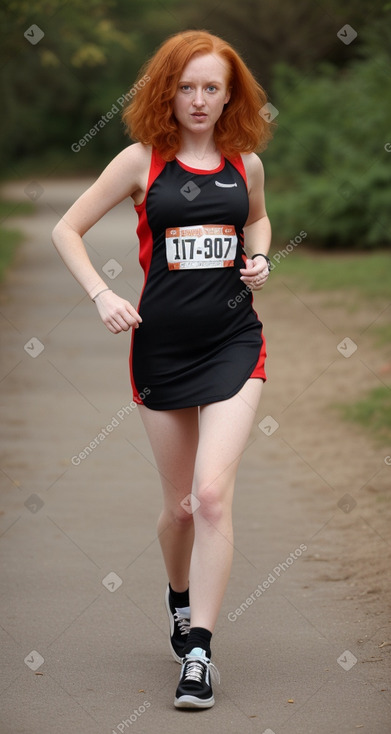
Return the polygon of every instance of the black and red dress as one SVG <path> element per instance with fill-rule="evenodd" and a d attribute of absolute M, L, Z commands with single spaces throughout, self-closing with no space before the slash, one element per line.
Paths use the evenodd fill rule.
<path fill-rule="evenodd" d="M 243 247 L 243 228 L 248 215 L 249 205 L 245 171 L 241 156 L 229 160 L 223 157 L 215 170 L 200 170 L 189 167 L 178 160 L 166 161 L 153 149 L 145 200 L 135 207 L 139 220 L 137 231 L 140 243 L 140 262 L 146 276 L 138 307 L 143 322 L 133 331 L 130 355 L 130 370 L 134 401 L 156 410 L 176 409 L 202 405 L 227 399 L 236 394 L 250 377 L 266 380 L 264 368 L 266 352 L 261 322 L 253 308 L 252 294 L 240 279 L 239 269 L 244 267 L 246 258 Z"/>

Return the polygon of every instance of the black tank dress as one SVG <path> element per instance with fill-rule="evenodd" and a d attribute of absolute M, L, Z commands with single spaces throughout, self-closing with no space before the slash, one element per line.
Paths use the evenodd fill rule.
<path fill-rule="evenodd" d="M 261 322 L 253 308 L 252 294 L 240 279 L 239 269 L 243 267 L 246 259 L 243 247 L 243 227 L 247 219 L 249 206 L 245 170 L 241 157 L 229 160 L 223 157 L 218 168 L 208 171 L 191 168 L 176 159 L 167 163 L 153 150 L 146 194 L 143 202 L 135 207 L 139 220 L 137 231 L 140 243 L 139 260 L 146 276 L 138 307 L 143 320 L 138 329 L 133 330 L 130 354 L 130 370 L 134 401 L 156 410 L 176 409 L 202 405 L 227 399 L 236 394 L 250 377 L 266 379 L 264 368 L 266 352 Z"/>

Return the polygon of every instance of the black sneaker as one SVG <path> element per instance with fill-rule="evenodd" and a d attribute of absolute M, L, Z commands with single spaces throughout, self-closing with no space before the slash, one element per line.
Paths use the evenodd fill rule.
<path fill-rule="evenodd" d="M 181 663 L 184 653 L 183 654 L 184 649 L 190 629 L 190 607 L 185 607 L 177 608 L 171 603 L 169 586 L 167 586 L 165 597 L 165 602 L 170 624 L 170 644 L 172 655 L 177 662 Z"/>
<path fill-rule="evenodd" d="M 213 706 L 215 701 L 211 685 L 211 678 L 216 682 L 220 683 L 220 676 L 217 669 L 206 656 L 206 652 L 201 648 L 193 648 L 190 654 L 186 655 L 183 661 L 182 666 L 179 683 L 176 692 L 174 703 L 175 707 L 180 708 L 209 708 Z"/>

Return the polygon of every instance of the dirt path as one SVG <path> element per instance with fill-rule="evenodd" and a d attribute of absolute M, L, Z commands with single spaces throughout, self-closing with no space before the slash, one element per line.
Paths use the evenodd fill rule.
<path fill-rule="evenodd" d="M 361 432 L 340 421 L 329 405 L 378 383 L 382 358 L 372 353 L 371 324 L 386 318 L 385 303 L 350 311 L 341 293 L 330 298 L 291 287 L 276 270 L 256 303 L 268 341 L 268 381 L 240 471 L 235 499 L 235 549 L 233 571 L 214 638 L 213 655 L 222 677 L 213 710 L 186 714 L 172 708 L 179 667 L 169 655 L 163 597 L 166 581 L 154 524 L 161 504 L 157 475 L 137 410 L 132 410 L 127 365 L 129 335 L 113 336 L 101 325 L 94 308 L 61 263 L 50 242 L 50 230 L 69 204 L 88 185 L 88 181 L 42 181 L 37 214 L 16 224 L 29 235 L 1 292 L 1 380 L 2 498 L 0 534 L 3 586 L 0 635 L 4 661 L 1 667 L 1 734 L 70 734 L 109 734 L 134 729 L 138 732 L 257 732 L 271 734 L 389 734 L 391 718 L 390 671 L 390 500 L 387 494 L 391 471 L 385 460 L 391 451 L 374 447 Z M 86 235 L 94 265 L 116 275 L 114 288 L 136 304 L 142 279 L 137 257 L 134 212 L 124 202 Z M 25 183 L 6 187 L 9 195 L 22 196 Z M 346 357 L 347 336 L 359 347 Z"/>

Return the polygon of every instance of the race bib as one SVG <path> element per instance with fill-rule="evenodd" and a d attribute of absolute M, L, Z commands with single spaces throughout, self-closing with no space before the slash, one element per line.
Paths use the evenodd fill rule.
<path fill-rule="evenodd" d="M 169 270 L 233 267 L 237 248 L 237 238 L 234 226 L 230 225 L 214 225 L 208 224 L 165 229 L 166 255 Z"/>

